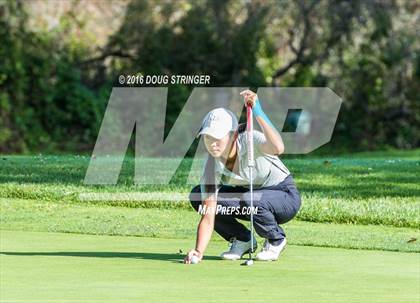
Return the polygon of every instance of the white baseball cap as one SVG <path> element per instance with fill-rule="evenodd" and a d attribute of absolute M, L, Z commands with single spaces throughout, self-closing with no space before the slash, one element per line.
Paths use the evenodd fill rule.
<path fill-rule="evenodd" d="M 197 135 L 197 137 L 204 134 L 209 135 L 217 139 L 221 139 L 231 131 L 237 130 L 238 125 L 238 121 L 235 115 L 231 111 L 224 108 L 217 108 L 210 111 L 204 118 L 202 122 L 202 125 Z"/>

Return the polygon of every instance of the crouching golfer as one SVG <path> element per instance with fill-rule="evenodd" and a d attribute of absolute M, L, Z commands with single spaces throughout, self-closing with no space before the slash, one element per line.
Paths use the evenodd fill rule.
<path fill-rule="evenodd" d="M 221 254 L 221 258 L 229 260 L 237 260 L 250 251 L 253 244 L 253 252 L 257 247 L 256 239 L 251 243 L 250 231 L 236 219 L 250 220 L 249 174 L 245 125 L 238 125 L 237 119 L 233 113 L 223 108 L 218 108 L 209 112 L 203 120 L 199 135 L 204 135 L 204 144 L 209 153 L 200 184 L 193 188 L 189 198 L 194 209 L 202 213 L 197 232 L 196 246 L 187 255 L 183 261 L 187 264 L 201 260 L 211 237 L 213 229 L 225 239 L 230 242 L 230 249 Z M 263 111 L 257 96 L 254 92 L 247 90 L 240 93 L 244 98 L 246 105 L 251 105 L 253 113 L 263 132 L 253 131 L 254 141 L 255 164 L 253 168 L 253 206 L 257 211 L 253 213 L 253 223 L 256 233 L 265 239 L 262 250 L 256 256 L 257 260 L 266 261 L 277 260 L 286 243 L 285 233 L 279 225 L 288 222 L 297 214 L 301 204 L 300 195 L 289 171 L 277 156 L 283 153 L 284 147 L 282 139 L 267 116 Z"/>

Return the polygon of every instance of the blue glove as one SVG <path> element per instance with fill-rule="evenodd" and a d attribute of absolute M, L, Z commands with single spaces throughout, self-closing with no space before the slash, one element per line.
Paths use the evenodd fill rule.
<path fill-rule="evenodd" d="M 258 98 L 252 108 L 253 113 L 255 117 L 259 116 L 260 117 L 270 126 L 274 129 L 276 129 L 268 117 L 264 112 L 260 104 L 260 102 Z"/>

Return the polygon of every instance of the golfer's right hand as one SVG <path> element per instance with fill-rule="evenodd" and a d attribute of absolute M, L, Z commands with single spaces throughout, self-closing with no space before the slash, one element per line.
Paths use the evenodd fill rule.
<path fill-rule="evenodd" d="M 241 92 L 240 91 L 240 95 L 244 97 L 244 101 L 246 106 L 250 105 L 252 108 L 255 105 L 258 99 L 258 97 L 256 93 L 248 89 L 249 90 L 245 90 Z"/>
<path fill-rule="evenodd" d="M 185 257 L 184 260 L 184 264 L 191 264 L 191 258 L 194 256 L 198 257 L 199 261 L 201 261 L 203 256 L 202 255 L 201 253 L 194 249 L 192 249 L 192 251 L 191 249 Z"/>

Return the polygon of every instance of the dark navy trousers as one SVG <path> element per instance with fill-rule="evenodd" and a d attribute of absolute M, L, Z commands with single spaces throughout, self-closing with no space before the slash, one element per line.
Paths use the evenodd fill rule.
<path fill-rule="evenodd" d="M 256 232 L 259 236 L 273 241 L 277 241 L 286 237 L 283 229 L 278 225 L 288 222 L 296 215 L 300 208 L 301 204 L 301 198 L 291 174 L 285 180 L 275 186 L 257 188 L 253 190 L 253 206 L 258 208 L 258 212 L 253 214 L 254 228 Z M 216 213 L 214 227 L 216 232 L 228 241 L 234 237 L 241 241 L 250 241 L 250 231 L 241 223 L 237 219 L 250 221 L 250 215 L 241 213 L 226 214 Z M 222 185 L 219 190 L 217 200 L 217 204 L 227 207 L 237 207 L 240 209 L 250 206 L 250 193 L 248 187 Z M 202 202 L 196 198 L 200 192 L 200 184 L 191 189 L 190 200 L 193 207 L 197 212 Z"/>

